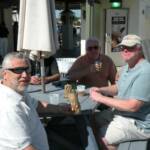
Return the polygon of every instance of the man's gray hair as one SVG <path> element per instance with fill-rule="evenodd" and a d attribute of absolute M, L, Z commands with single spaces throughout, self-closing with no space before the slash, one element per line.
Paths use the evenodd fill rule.
<path fill-rule="evenodd" d="M 26 54 L 25 54 L 22 52 L 11 52 L 7 54 L 4 58 L 2 64 L 2 69 L 11 68 L 12 66 L 11 61 L 16 58 L 18 59 L 22 59 L 25 60 L 25 63 L 26 61 L 30 68 L 30 63 L 29 59 Z"/>
<path fill-rule="evenodd" d="M 87 39 L 86 42 L 86 50 L 91 44 L 95 44 L 100 47 L 100 41 L 95 37 L 91 37 Z"/>

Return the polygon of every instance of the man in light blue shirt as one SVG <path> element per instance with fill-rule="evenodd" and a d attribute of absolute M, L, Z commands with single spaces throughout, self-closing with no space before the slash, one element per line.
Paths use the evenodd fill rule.
<path fill-rule="evenodd" d="M 104 135 L 100 135 L 104 144 L 107 149 L 116 149 L 118 144 L 122 142 L 131 140 L 140 139 L 150 139 L 150 65 L 148 61 L 144 57 L 142 47 L 142 41 L 140 37 L 136 35 L 126 35 L 123 39 L 119 45 L 120 51 L 121 49 L 121 54 L 127 65 L 123 67 L 118 82 L 114 85 L 108 87 L 96 88 L 91 88 L 90 93 L 91 97 L 93 100 L 104 104 L 115 109 L 115 115 L 113 119 L 107 127 L 105 131 Z M 108 97 L 103 95 L 111 95 L 115 98 Z"/>

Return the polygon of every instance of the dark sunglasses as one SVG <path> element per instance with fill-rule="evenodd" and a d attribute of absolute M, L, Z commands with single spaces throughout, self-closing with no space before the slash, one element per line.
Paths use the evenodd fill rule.
<path fill-rule="evenodd" d="M 9 68 L 5 69 L 8 70 L 16 74 L 22 74 L 23 72 L 30 73 L 31 73 L 31 69 L 28 67 L 17 67 L 15 68 Z"/>
<path fill-rule="evenodd" d="M 136 46 L 134 46 L 130 47 L 121 45 L 120 47 L 119 45 L 119 50 L 121 51 L 125 51 L 123 50 L 125 49 L 129 51 L 134 51 Z"/>
<path fill-rule="evenodd" d="M 100 47 L 98 46 L 92 46 L 87 48 L 88 51 L 92 51 L 93 49 L 96 50 Z"/>

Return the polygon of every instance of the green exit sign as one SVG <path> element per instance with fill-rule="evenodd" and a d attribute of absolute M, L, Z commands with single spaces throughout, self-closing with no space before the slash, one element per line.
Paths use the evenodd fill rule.
<path fill-rule="evenodd" d="M 112 2 L 111 5 L 112 8 L 121 8 L 121 3 L 119 2 Z"/>
<path fill-rule="evenodd" d="M 122 0 L 110 0 L 111 6 L 111 8 L 121 8 L 122 6 Z"/>

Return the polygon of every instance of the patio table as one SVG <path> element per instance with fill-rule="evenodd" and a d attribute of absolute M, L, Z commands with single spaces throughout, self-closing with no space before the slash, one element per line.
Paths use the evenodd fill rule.
<path fill-rule="evenodd" d="M 77 128 L 79 129 L 80 134 L 80 138 L 82 141 L 83 136 L 85 136 L 82 131 L 86 129 L 85 128 L 86 125 L 87 138 L 86 136 L 87 142 L 87 146 L 86 144 L 85 150 L 97 150 L 99 149 L 94 135 L 93 132 L 89 118 L 91 117 L 93 111 L 94 111 L 98 104 L 95 102 L 91 101 L 89 96 L 88 91 L 90 89 L 86 89 L 86 93 L 85 96 L 78 96 L 79 101 L 81 109 L 80 113 L 76 114 L 72 112 L 60 112 L 60 110 L 59 109 L 52 112 L 41 112 L 41 115 L 46 116 L 51 116 L 55 117 L 62 116 L 68 116 L 68 115 L 74 118 L 76 123 Z M 44 94 L 41 89 L 41 85 L 29 85 L 28 89 L 27 89 L 31 97 L 34 97 L 35 99 L 47 101 L 49 102 L 49 97 L 51 93 L 58 93 L 60 98 L 59 99 L 59 103 L 62 104 L 68 104 L 68 100 L 64 98 L 64 85 L 61 85 L 60 82 L 56 82 L 52 83 L 46 84 L 46 91 Z M 56 141 L 57 140 L 64 143 L 69 148 L 67 149 L 73 150 L 78 149 L 78 150 L 82 149 L 82 148 L 68 142 L 63 138 L 56 134 L 52 131 L 51 133 L 54 138 L 56 137 Z M 83 125 L 84 123 L 85 125 L 84 127 Z"/>

